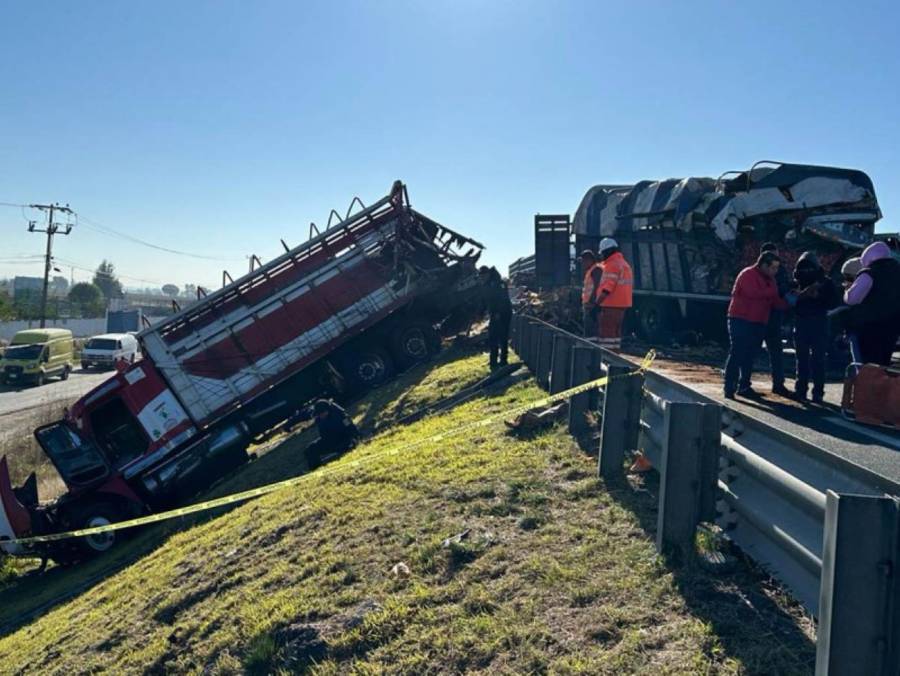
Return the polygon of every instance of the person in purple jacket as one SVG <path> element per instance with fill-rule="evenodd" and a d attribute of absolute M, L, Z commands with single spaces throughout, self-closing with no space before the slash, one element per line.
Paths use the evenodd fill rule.
<path fill-rule="evenodd" d="M 900 262 L 892 256 L 890 248 L 883 242 L 875 242 L 865 249 L 861 257 L 862 268 L 853 283 L 844 293 L 844 303 L 850 307 L 846 324 L 857 336 L 863 362 L 889 366 L 900 334 Z"/>

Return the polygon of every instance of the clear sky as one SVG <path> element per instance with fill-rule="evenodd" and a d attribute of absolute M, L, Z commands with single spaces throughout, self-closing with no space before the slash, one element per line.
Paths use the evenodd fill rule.
<path fill-rule="evenodd" d="M 590 185 L 689 175 L 715 175 L 765 159 L 852 166 L 872 176 L 885 215 L 880 230 L 900 230 L 900 2 L 751 2 L 455 1 L 23 2 L 0 0 L 0 202 L 69 202 L 84 220 L 55 246 L 59 258 L 91 270 L 105 257 L 115 262 L 127 285 L 221 284 L 221 268 L 243 273 L 248 253 L 270 258 L 280 251 L 279 237 L 294 245 L 306 237 L 311 219 L 322 225 L 332 207 L 344 211 L 355 194 L 368 203 L 385 194 L 395 177 L 407 182 L 414 207 L 487 244 L 486 261 L 501 266 L 533 250 L 533 213 L 572 213 Z M 0 262 L 43 253 L 44 238 L 27 232 L 21 209 L 0 207 Z M 97 223 L 184 252 L 231 259 L 225 263 L 163 253 L 101 233 Z M 41 263 L 2 262 L 0 276 L 41 273 Z"/>

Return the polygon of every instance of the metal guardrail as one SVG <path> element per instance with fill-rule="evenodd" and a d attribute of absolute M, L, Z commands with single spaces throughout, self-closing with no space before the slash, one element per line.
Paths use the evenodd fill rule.
<path fill-rule="evenodd" d="M 897 676 L 900 672 L 900 497 L 900 485 L 884 477 L 696 392 L 688 387 L 651 371 L 626 378 L 612 377 L 602 392 L 577 394 L 570 402 L 569 430 L 576 434 L 586 430 L 586 413 L 591 410 L 601 418 L 598 471 L 602 477 L 621 475 L 626 452 L 641 449 L 660 474 L 657 546 L 675 564 L 690 562 L 694 554 L 696 529 L 702 523 L 717 523 L 734 544 L 769 571 L 818 621 L 816 674 Z M 557 392 L 606 374 L 617 376 L 635 371 L 638 364 L 536 318 L 518 315 L 513 320 L 512 344 L 541 386 Z"/>

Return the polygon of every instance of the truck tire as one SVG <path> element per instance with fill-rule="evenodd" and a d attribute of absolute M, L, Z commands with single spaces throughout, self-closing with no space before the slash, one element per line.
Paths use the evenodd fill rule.
<path fill-rule="evenodd" d="M 36 377 L 35 379 L 35 383 L 37 387 L 40 387 L 44 385 L 45 381 L 45 374 L 41 370 Z"/>
<path fill-rule="evenodd" d="M 671 338 L 676 327 L 674 325 L 676 314 L 672 311 L 671 302 L 659 299 L 648 299 L 641 303 L 638 309 L 638 327 L 642 338 L 652 344 L 659 344 L 668 342 Z"/>
<path fill-rule="evenodd" d="M 121 530 L 76 538 L 69 543 L 62 542 L 66 546 L 56 553 L 52 554 L 52 558 L 60 564 L 65 565 L 95 557 L 109 551 L 120 538 Z M 74 507 L 65 520 L 70 529 L 80 529 L 111 524 L 130 517 L 114 504 L 106 501 L 97 501 Z"/>
<path fill-rule="evenodd" d="M 387 382 L 393 376 L 395 371 L 393 361 L 388 351 L 379 346 L 367 347 L 358 346 L 346 352 L 340 360 L 340 371 L 350 385 L 352 392 L 361 393 Z"/>
<path fill-rule="evenodd" d="M 63 369 L 61 376 L 61 380 L 65 382 L 68 378 L 70 373 L 70 366 L 66 364 Z"/>
<path fill-rule="evenodd" d="M 431 325 L 426 322 L 411 321 L 398 324 L 391 333 L 389 340 L 390 352 L 396 365 L 399 370 L 404 370 L 416 364 L 426 360 L 438 352 L 440 347 L 440 338 Z"/>

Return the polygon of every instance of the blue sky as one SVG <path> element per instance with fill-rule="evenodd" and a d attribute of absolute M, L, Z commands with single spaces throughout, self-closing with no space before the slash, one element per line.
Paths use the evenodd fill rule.
<path fill-rule="evenodd" d="M 533 213 L 572 212 L 590 185 L 689 175 L 717 175 L 764 158 L 857 167 L 871 174 L 884 212 L 881 230 L 900 230 L 900 41 L 900 4 L 887 2 L 513 2 L 399 2 L 17 2 L 1 0 L 0 19 L 0 202 L 68 202 L 87 220 L 55 247 L 59 257 L 88 269 L 109 257 L 133 287 L 165 283 L 219 285 L 223 266 L 235 273 L 245 271 L 247 253 L 269 258 L 280 252 L 279 237 L 295 244 L 305 238 L 310 220 L 323 223 L 332 207 L 344 211 L 355 194 L 368 203 L 383 195 L 396 177 L 407 181 L 414 207 L 487 244 L 486 261 L 502 266 L 533 249 Z M 43 238 L 26 232 L 21 209 L 0 208 L 0 261 L 43 252 Z M 225 263 L 166 254 L 103 234 L 88 225 L 99 223 L 170 248 L 230 259 Z M 0 263 L 0 276 L 40 273 L 40 263 Z"/>

